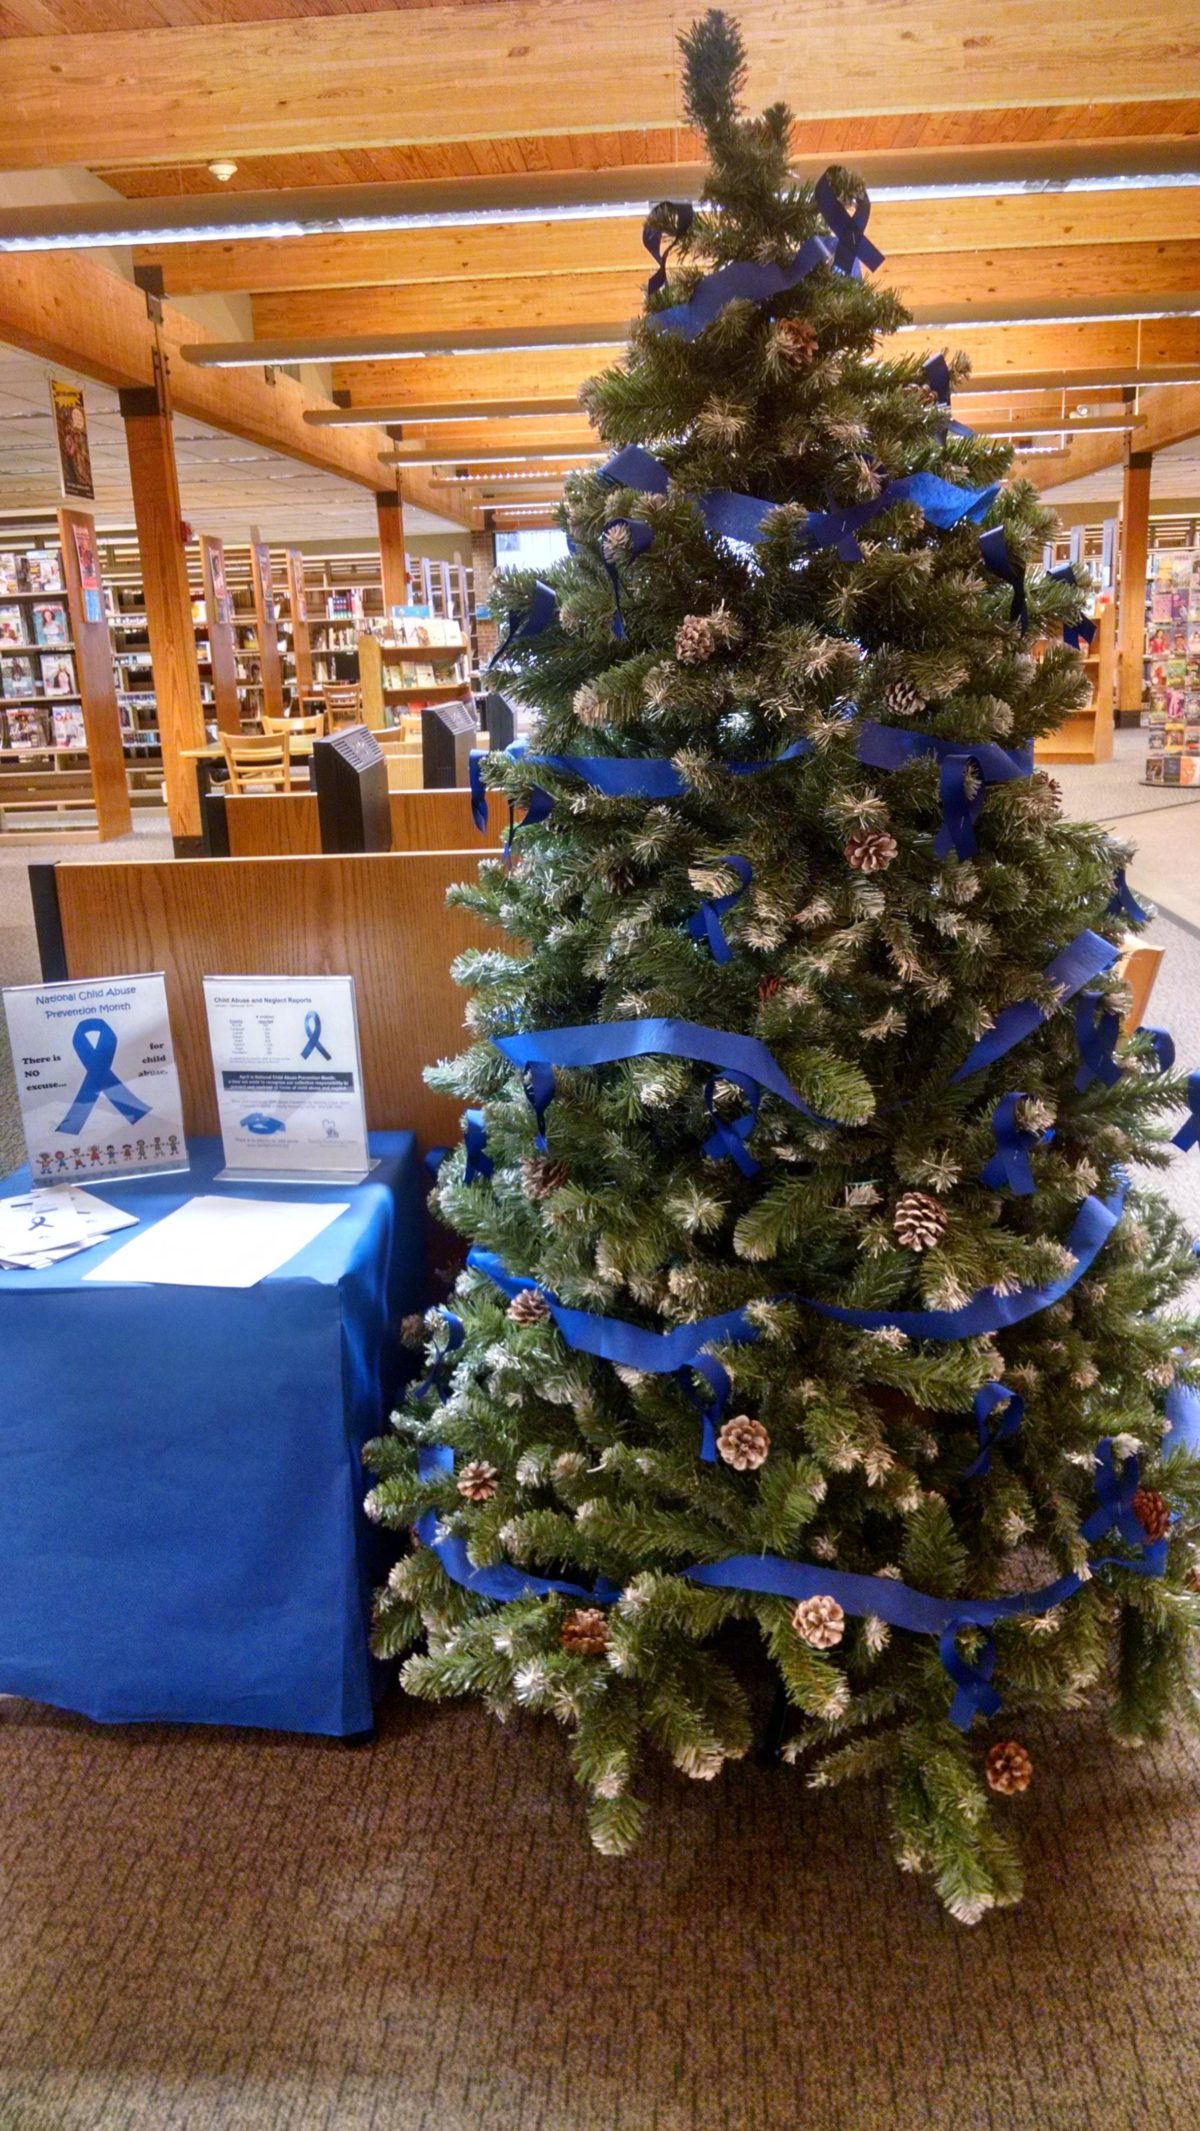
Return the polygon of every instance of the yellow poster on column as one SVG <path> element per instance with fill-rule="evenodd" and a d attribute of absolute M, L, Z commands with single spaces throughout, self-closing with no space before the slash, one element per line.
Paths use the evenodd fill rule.
<path fill-rule="evenodd" d="M 67 499 L 91 501 L 95 500 L 83 389 L 52 378 L 49 382 L 59 461 L 62 492 Z"/>

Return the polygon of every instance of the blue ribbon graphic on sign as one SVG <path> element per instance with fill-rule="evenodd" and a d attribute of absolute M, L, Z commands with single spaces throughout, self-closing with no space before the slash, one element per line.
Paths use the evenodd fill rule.
<path fill-rule="evenodd" d="M 269 1136 L 287 1129 L 282 1120 L 261 1112 L 252 1112 L 240 1120 L 242 1126 L 257 1136 Z"/>
<path fill-rule="evenodd" d="M 307 1041 L 300 1055 L 302 1060 L 310 1057 L 315 1051 L 329 1063 L 331 1054 L 320 1041 L 321 1031 L 321 1018 L 315 1010 L 310 1010 L 305 1017 L 304 1030 Z"/>
<path fill-rule="evenodd" d="M 114 1109 L 132 1126 L 150 1113 L 150 1107 L 125 1087 L 113 1069 L 118 1043 L 117 1032 L 102 1019 L 86 1019 L 77 1024 L 71 1039 L 76 1056 L 85 1069 L 85 1076 L 67 1114 L 56 1129 L 61 1133 L 78 1134 L 101 1097 L 106 1096 Z"/>

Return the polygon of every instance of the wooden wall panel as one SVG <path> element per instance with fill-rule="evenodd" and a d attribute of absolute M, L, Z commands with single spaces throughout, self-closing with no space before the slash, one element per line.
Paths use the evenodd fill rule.
<path fill-rule="evenodd" d="M 394 851 L 413 853 L 476 849 L 477 854 L 501 848 L 507 824 L 507 806 L 499 795 L 489 795 L 489 827 L 486 837 L 479 837 L 472 819 L 469 793 L 455 789 L 398 791 L 389 793 Z M 313 855 L 320 852 L 317 794 L 303 793 L 226 795 L 224 802 L 231 857 L 242 858 Z"/>
<path fill-rule="evenodd" d="M 56 875 L 68 970 L 72 977 L 164 970 L 188 1132 L 211 1134 L 218 1128 L 201 980 L 210 974 L 351 974 L 355 977 L 368 1121 L 373 1128 L 413 1128 L 424 1146 L 456 1137 L 460 1106 L 426 1088 L 422 1067 L 464 1047 L 463 994 L 450 980 L 449 962 L 468 947 L 497 943 L 468 913 L 445 906 L 448 886 L 472 877 L 480 859 L 477 849 L 448 853 L 58 866 Z"/>

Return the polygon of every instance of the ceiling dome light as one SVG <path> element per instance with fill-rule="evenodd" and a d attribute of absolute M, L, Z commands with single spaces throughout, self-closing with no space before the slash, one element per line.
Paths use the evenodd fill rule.
<path fill-rule="evenodd" d="M 222 183 L 227 183 L 236 173 L 239 167 L 236 161 L 231 158 L 216 158 L 206 166 L 210 175 Z"/>

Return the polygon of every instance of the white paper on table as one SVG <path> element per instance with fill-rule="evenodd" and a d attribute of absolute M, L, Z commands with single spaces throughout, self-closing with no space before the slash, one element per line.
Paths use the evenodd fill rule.
<path fill-rule="evenodd" d="M 81 1250 L 87 1247 L 88 1238 L 84 1220 L 69 1200 L 54 1200 L 51 1195 L 30 1192 L 0 1200 L 0 1256 L 11 1261 L 51 1253 Z"/>
<path fill-rule="evenodd" d="M 348 1202 L 325 1204 L 198 1196 L 136 1236 L 82 1277 L 90 1281 L 240 1288 L 253 1286 L 296 1256 L 348 1208 Z"/>

